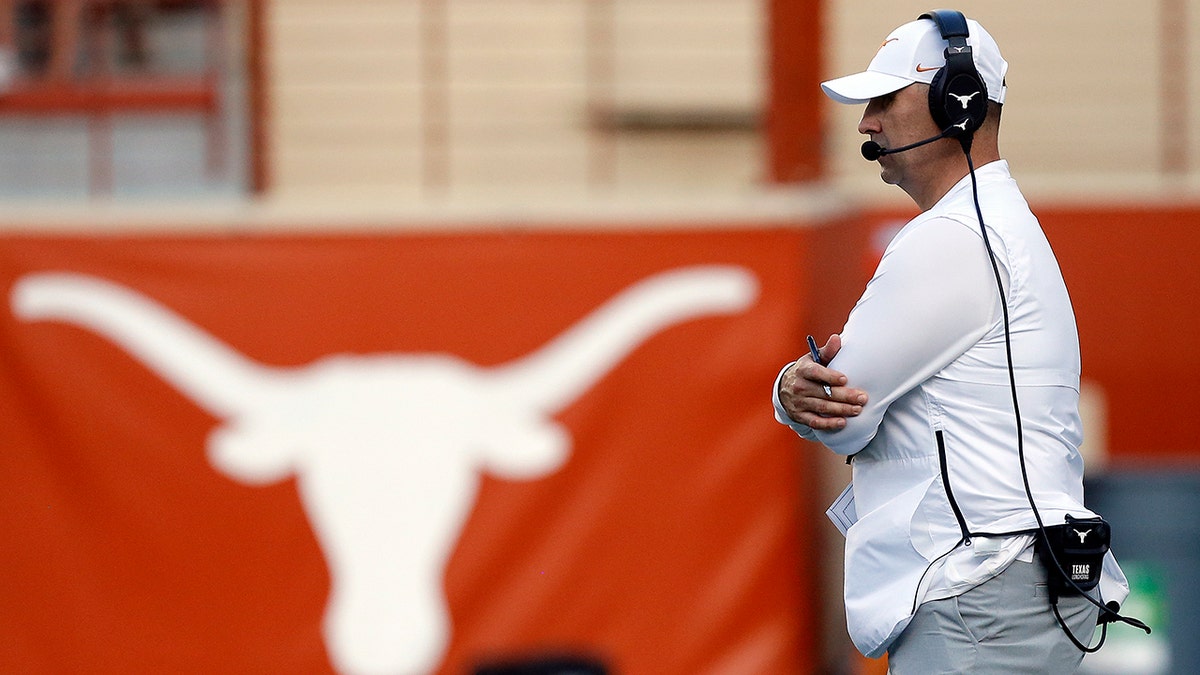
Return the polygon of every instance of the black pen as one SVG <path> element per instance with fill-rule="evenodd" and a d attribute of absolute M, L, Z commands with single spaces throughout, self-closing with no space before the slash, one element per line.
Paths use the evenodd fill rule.
<path fill-rule="evenodd" d="M 819 365 L 825 365 L 820 358 L 818 347 L 814 339 L 810 334 L 807 338 L 808 345 L 810 349 L 810 354 L 814 362 Z M 831 397 L 832 395 L 831 387 L 827 384 L 822 384 L 825 394 Z"/>

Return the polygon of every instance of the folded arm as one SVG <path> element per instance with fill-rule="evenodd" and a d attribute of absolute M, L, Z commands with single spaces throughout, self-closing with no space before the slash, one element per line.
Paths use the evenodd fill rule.
<path fill-rule="evenodd" d="M 852 312 L 840 336 L 840 345 L 824 370 L 803 358 L 785 369 L 775 384 L 776 417 L 806 438 L 819 441 L 838 454 L 852 454 L 862 449 L 875 435 L 889 404 L 957 359 L 995 325 L 1000 316 L 999 295 L 980 235 L 963 224 L 946 218 L 935 218 L 904 229 L 888 248 L 876 272 Z M 833 401 L 817 401 L 825 396 L 819 384 L 832 379 L 838 380 Z M 865 393 L 867 400 L 858 407 L 859 393 Z"/>

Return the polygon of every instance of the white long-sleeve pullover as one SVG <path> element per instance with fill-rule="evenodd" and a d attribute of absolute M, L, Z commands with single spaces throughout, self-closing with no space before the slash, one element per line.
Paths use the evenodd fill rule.
<path fill-rule="evenodd" d="M 885 651 L 922 601 L 959 594 L 997 574 L 1012 560 L 1026 554 L 1036 522 L 1023 483 L 1005 342 L 1001 295 L 982 237 L 968 175 L 933 207 L 910 221 L 890 242 L 876 271 L 841 332 L 842 348 L 830 364 L 870 397 L 861 414 L 836 431 L 816 431 L 790 420 L 775 394 L 776 418 L 810 440 L 817 440 L 836 453 L 852 456 L 853 494 L 858 521 L 847 531 L 845 596 L 850 635 L 863 653 L 874 657 Z M 1062 523 L 1065 515 L 1093 516 L 1083 505 L 1082 428 L 1078 411 L 1080 359 L 1074 314 L 1057 261 L 1044 234 L 1002 160 L 976 170 L 981 211 L 1000 271 L 1007 308 L 1023 432 L 1024 462 L 1034 500 L 1046 525 Z M 1113 582 L 1103 587 L 1106 599 L 1125 600 L 1124 578 L 1110 557 Z M 972 548 L 974 539 L 989 545 Z"/>

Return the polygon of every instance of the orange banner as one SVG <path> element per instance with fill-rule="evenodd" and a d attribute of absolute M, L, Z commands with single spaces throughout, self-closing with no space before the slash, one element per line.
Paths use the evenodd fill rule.
<path fill-rule="evenodd" d="M 800 544 L 815 540 L 809 457 L 771 417 L 768 386 L 782 364 L 796 355 L 809 285 L 804 231 L 727 231 L 695 233 L 489 233 L 444 235 L 180 237 L 10 237 L 0 241 L 0 278 L 8 310 L 2 313 L 0 497 L 5 581 L 0 596 L 0 672 L 217 672 L 498 673 L 541 659 L 576 663 L 580 672 L 682 674 L 809 673 L 816 663 L 816 552 Z"/>

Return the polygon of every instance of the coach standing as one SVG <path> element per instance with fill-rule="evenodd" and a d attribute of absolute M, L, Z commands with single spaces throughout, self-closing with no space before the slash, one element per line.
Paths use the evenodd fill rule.
<path fill-rule="evenodd" d="M 1087 645 L 1097 624 L 1098 607 L 1077 594 L 1059 599 L 1060 626 L 1045 595 L 1047 573 L 1035 544 L 1039 513 L 1046 525 L 1096 516 L 1083 506 L 1078 337 L 1072 308 L 1056 258 L 997 149 L 1007 65 L 992 37 L 976 22 L 942 9 L 900 27 L 887 36 L 866 71 L 822 83 L 824 92 L 839 103 L 867 103 L 858 131 L 869 136 L 862 154 L 879 162 L 883 182 L 902 188 L 923 211 L 896 234 L 840 334 L 832 336 L 818 354 L 825 367 L 806 356 L 784 368 L 774 386 L 776 418 L 802 435 L 852 459 L 852 484 L 839 500 L 846 523 L 845 601 L 849 632 L 858 649 L 872 658 L 887 652 L 893 675 L 944 673 L 1074 673 L 1084 655 L 1064 629 Z M 1096 597 L 1123 603 L 1129 586 L 1109 553 Z"/>

